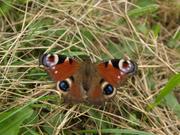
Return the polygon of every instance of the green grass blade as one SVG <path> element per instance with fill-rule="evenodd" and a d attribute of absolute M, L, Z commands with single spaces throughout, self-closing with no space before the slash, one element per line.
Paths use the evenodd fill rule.
<path fill-rule="evenodd" d="M 165 97 L 166 104 L 167 104 L 169 108 L 171 108 L 174 113 L 175 111 L 176 116 L 180 119 L 180 105 L 177 100 L 173 93 L 172 92 Z"/>
<path fill-rule="evenodd" d="M 160 103 L 173 89 L 174 88 L 178 85 L 180 84 L 180 74 L 179 73 L 175 75 L 168 81 L 168 82 L 165 87 L 161 90 L 154 103 L 153 103 L 148 106 L 148 110 L 152 109 L 159 104 L 160 104 Z"/>
<path fill-rule="evenodd" d="M 145 131 L 140 131 L 132 129 L 101 129 L 100 132 L 106 134 L 120 134 L 118 135 L 123 134 L 136 135 L 134 134 L 141 135 L 154 135 L 152 133 L 144 132 Z M 92 134 L 98 133 L 97 129 L 93 130 L 84 130 L 76 131 L 81 134 L 84 133 L 94 133 Z"/>
<path fill-rule="evenodd" d="M 7 1 L 3 1 L 1 2 L 0 0 L 0 16 L 5 15 L 13 8 L 10 6 L 12 4 L 13 0 L 5 0 Z"/>
<path fill-rule="evenodd" d="M 150 5 L 138 8 L 131 10 L 127 13 L 130 18 L 138 17 L 141 16 L 152 13 L 158 10 L 159 6 L 160 5 L 154 4 L 152 4 Z M 121 24 L 124 20 L 124 18 L 120 18 L 118 21 L 118 24 Z"/>
<path fill-rule="evenodd" d="M 17 135 L 19 131 L 20 127 L 20 126 L 24 120 L 28 118 L 32 115 L 33 111 L 30 107 L 26 107 L 22 109 L 21 110 L 20 108 L 11 110 L 7 112 L 5 112 L 0 115 L 0 119 L 5 118 L 3 117 L 7 117 L 7 119 L 6 119 L 0 123 L 0 134 L 3 135 Z M 18 112 L 14 114 L 14 110 L 15 111 L 19 110 L 20 109 L 20 111 L 18 111 Z M 15 115 L 10 115 L 13 114 Z"/>
<path fill-rule="evenodd" d="M 30 105 L 38 101 L 40 98 L 44 97 L 46 95 L 46 93 L 40 96 L 40 97 L 33 99 L 31 101 L 27 102 L 27 104 L 24 105 L 25 105 L 18 109 L 14 111 L 12 113 L 10 113 L 10 115 L 8 115 L 7 117 L 1 117 L 1 114 L 0 114 L 0 123 L 1 123 L 7 120 L 7 119 L 9 119 L 11 116 L 15 115 L 17 113 L 21 112 L 22 110 Z M 3 114 L 3 113 L 6 113 L 6 112 L 1 113 Z M 9 112 L 7 111 L 7 112 Z"/>
<path fill-rule="evenodd" d="M 153 5 L 150 5 L 143 7 L 132 10 L 128 12 L 128 16 L 131 17 L 136 17 L 144 15 L 150 13 L 157 11 L 157 10 L 159 7 L 159 6 L 155 4 L 151 4 Z"/>

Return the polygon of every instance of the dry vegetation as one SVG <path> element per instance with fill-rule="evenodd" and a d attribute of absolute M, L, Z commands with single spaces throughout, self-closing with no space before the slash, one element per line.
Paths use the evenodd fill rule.
<path fill-rule="evenodd" d="M 19 112 L 15 115 L 18 117 L 28 114 L 32 117 L 26 116 L 22 121 L 19 134 L 47 134 L 51 135 L 66 134 L 111 134 L 121 133 L 128 134 L 141 134 L 178 135 L 180 132 L 180 127 L 179 104 L 175 104 L 180 96 L 179 91 L 179 87 L 174 87 L 174 93 L 170 93 L 165 98 L 161 104 L 148 111 L 147 106 L 155 100 L 160 91 L 167 83 L 169 79 L 180 71 L 180 3 L 176 0 L 169 1 L 167 0 L 148 1 L 144 0 L 139 1 L 135 0 L 128 1 L 118 0 L 79 0 L 75 1 L 59 0 L 27 0 L 14 1 L 8 0 L 6 2 L 0 1 L 0 69 L 0 112 L 0 122 L 3 118 L 3 112 L 16 112 L 12 108 L 18 108 Z M 113 58 L 120 58 L 127 55 L 138 63 L 139 70 L 136 76 L 127 80 L 120 88 L 115 98 L 102 107 L 89 106 L 85 104 L 71 105 L 63 104 L 63 100 L 54 88 L 54 84 L 45 72 L 38 66 L 38 57 L 45 52 L 54 52 L 76 57 L 80 59 L 86 54 L 93 61 L 107 60 Z M 4 122 L 4 126 L 0 123 L 2 129 L 12 121 L 7 118 Z M 12 125 L 4 131 L 11 130 L 14 125 Z"/>

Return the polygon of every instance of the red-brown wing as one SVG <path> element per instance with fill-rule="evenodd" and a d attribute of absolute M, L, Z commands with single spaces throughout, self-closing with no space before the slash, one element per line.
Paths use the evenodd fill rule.
<path fill-rule="evenodd" d="M 55 66 L 51 68 L 47 68 L 45 69 L 49 72 L 50 76 L 54 79 L 53 80 L 57 82 L 58 81 L 64 80 L 65 79 L 71 76 L 78 70 L 79 66 L 79 64 L 74 60 L 72 60 L 72 63 L 69 63 L 69 61 L 65 61 L 64 63 L 58 64 Z"/>
<path fill-rule="evenodd" d="M 87 97 L 86 96 L 84 92 L 83 90 L 82 92 L 80 88 L 77 84 L 73 83 L 68 93 L 66 94 L 64 94 L 64 96 L 65 102 L 70 103 L 80 103 L 85 101 L 83 100 Z"/>
<path fill-rule="evenodd" d="M 116 86 L 129 75 L 131 75 L 135 73 L 137 69 L 137 67 L 135 63 L 133 61 L 129 60 L 119 59 L 121 60 L 115 59 L 114 59 L 107 62 L 101 63 L 97 65 L 97 70 L 101 78 L 102 79 L 98 82 L 95 83 L 97 83 L 94 88 L 93 88 L 89 91 L 88 92 L 88 101 L 93 104 L 101 104 L 106 100 L 110 99 L 116 95 Z"/>
<path fill-rule="evenodd" d="M 117 85 L 115 84 L 119 83 L 119 81 L 123 79 L 123 76 L 119 70 L 115 68 L 111 65 L 109 65 L 106 67 L 105 68 L 104 64 L 99 64 L 98 67 L 99 74 L 101 75 L 103 79 L 107 81 L 113 85 Z"/>
<path fill-rule="evenodd" d="M 45 68 L 49 74 L 55 82 L 63 80 L 73 75 L 79 68 L 79 63 L 73 59 L 67 57 L 62 55 L 50 54 L 45 54 L 41 56 L 40 62 L 43 66 L 44 65 Z"/>
<path fill-rule="evenodd" d="M 100 64 L 96 66 L 98 67 L 97 68 L 99 73 L 102 77 L 105 80 L 114 86 L 115 86 L 120 83 L 120 82 L 126 78 L 126 76 L 131 75 L 132 75 L 136 72 L 137 68 L 137 67 L 136 63 L 130 60 L 120 59 L 114 59 L 107 62 L 101 63 Z"/>
<path fill-rule="evenodd" d="M 95 88 L 90 90 L 89 92 L 88 90 L 88 99 L 87 97 L 88 102 L 92 103 L 90 104 L 100 105 L 104 103 L 105 99 L 103 92 L 102 88 L 101 90 L 101 86 L 99 83 Z"/>
<path fill-rule="evenodd" d="M 56 83 L 57 90 L 63 94 L 65 101 L 65 102 L 74 103 L 78 103 L 83 101 L 85 96 L 83 92 L 80 88 L 74 81 L 73 75 L 79 70 L 80 64 L 76 61 L 75 60 L 62 55 L 50 54 L 45 54 L 41 56 L 40 60 L 40 64 L 42 64 L 45 68 L 46 70 L 52 78 Z"/>

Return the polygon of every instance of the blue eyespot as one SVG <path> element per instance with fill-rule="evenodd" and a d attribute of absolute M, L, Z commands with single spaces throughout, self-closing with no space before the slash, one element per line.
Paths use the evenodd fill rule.
<path fill-rule="evenodd" d="M 105 87 L 103 89 L 105 95 L 111 95 L 114 91 L 114 87 L 110 84 L 109 84 L 105 85 Z"/>
<path fill-rule="evenodd" d="M 59 85 L 59 89 L 65 92 L 67 91 L 69 87 L 70 87 L 68 82 L 65 80 L 64 80 L 60 82 Z"/>

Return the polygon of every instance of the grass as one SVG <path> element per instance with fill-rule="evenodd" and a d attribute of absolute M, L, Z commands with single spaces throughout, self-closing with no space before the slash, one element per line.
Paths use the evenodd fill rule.
<path fill-rule="evenodd" d="M 27 135 L 36 135 L 45 134 L 49 135 L 68 134 L 113 134 L 132 135 L 137 134 L 142 135 L 159 134 L 164 135 L 179 134 L 180 128 L 180 96 L 179 87 L 180 81 L 179 77 L 180 65 L 180 13 L 180 3 L 176 0 L 169 1 L 167 0 L 153 0 L 111 1 L 98 1 L 92 0 L 84 1 L 80 0 L 74 1 L 50 1 L 38 0 L 34 1 L 20 0 L 8 0 L 0 2 L 0 75 L 0 134 L 14 135 L 18 134 Z M 98 62 L 115 58 L 120 58 L 127 55 L 138 63 L 139 70 L 136 76 L 128 79 L 118 90 L 116 97 L 111 101 L 100 107 L 83 104 L 71 105 L 63 103 L 63 100 L 54 88 L 54 84 L 44 70 L 39 67 L 38 62 L 38 57 L 45 52 L 54 52 L 71 56 L 81 59 L 85 56 L 90 57 L 93 62 Z"/>

